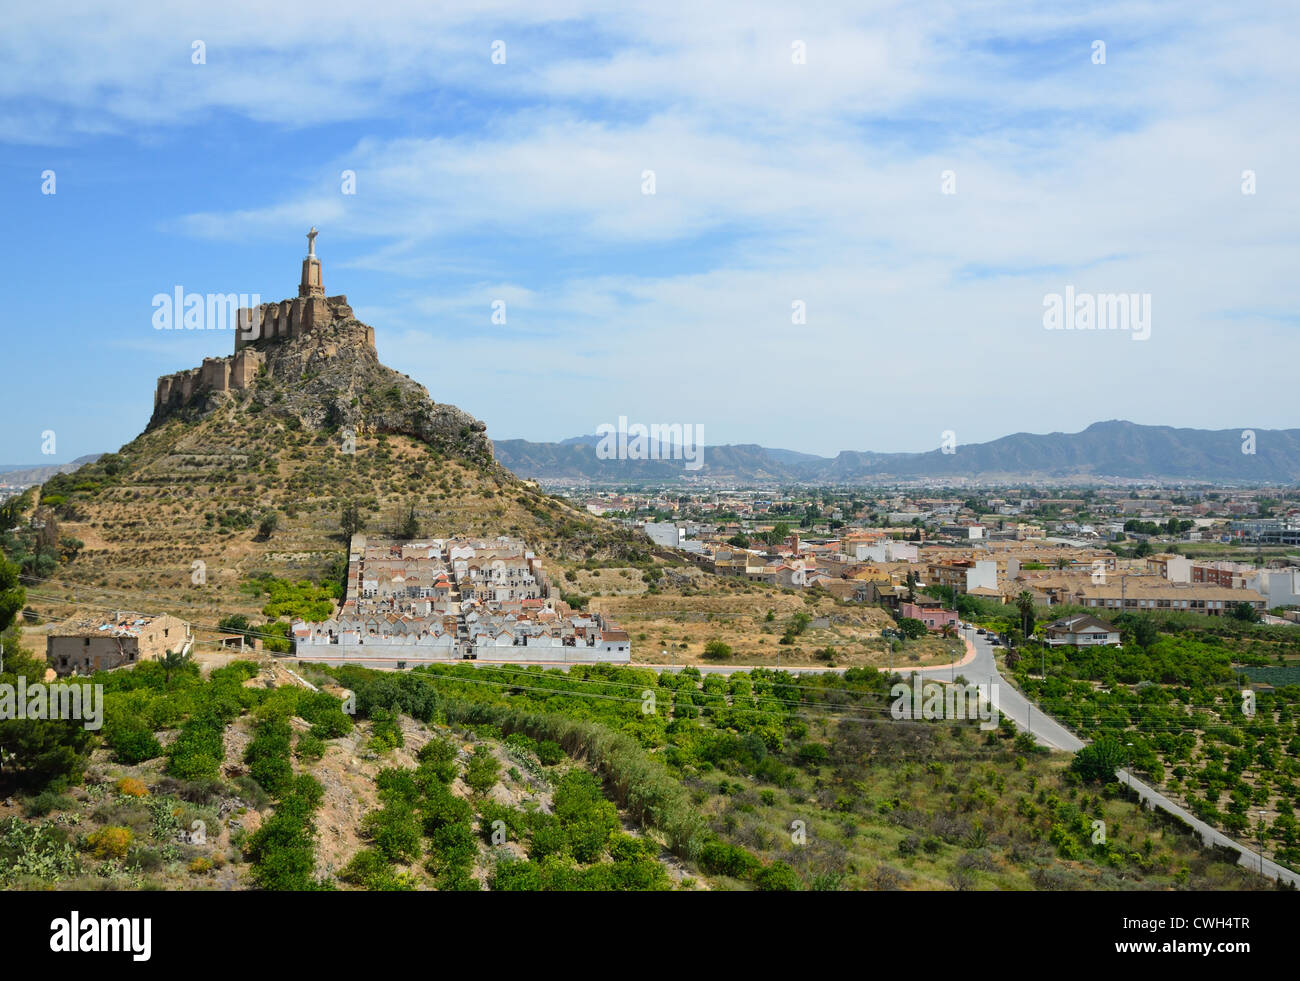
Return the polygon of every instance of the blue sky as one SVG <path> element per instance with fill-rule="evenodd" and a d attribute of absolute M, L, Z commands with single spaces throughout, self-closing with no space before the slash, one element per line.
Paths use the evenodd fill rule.
<path fill-rule="evenodd" d="M 1294 4 L 1009 3 L 647 3 L 529 2 L 261 5 L 241 1 L 124 8 L 59 2 L 8 12 L 0 47 L 0 261 L 6 290 L 0 463 L 41 463 L 117 448 L 145 427 L 156 377 L 231 351 L 230 334 L 153 331 L 151 298 L 158 292 L 259 292 L 265 301 L 294 296 L 307 227 L 317 225 L 327 293 L 347 293 L 359 317 L 375 326 L 381 359 L 487 423 L 494 438 L 562 439 L 618 420 L 702 425 L 706 442 L 755 442 L 816 452 L 933 449 L 948 429 L 964 444 L 1019 431 L 1076 431 L 1101 418 L 1211 428 L 1300 426 L 1294 397 L 1300 341 L 1300 190 L 1297 186 L 1300 14 Z M 1043 330 L 1043 298 L 1070 285 L 1078 292 L 1152 294 L 1152 336 Z M 341 171 L 356 171 L 357 194 L 341 194 Z M 43 431 L 56 432 L 56 454 L 41 456 Z M 493 301 L 506 301 L 507 324 L 491 323 Z M 43 171 L 56 172 L 56 194 L 41 194 Z M 1256 194 L 1241 193 L 1244 170 L 1256 173 Z M 806 304 L 807 323 L 791 324 L 793 302 Z M 941 194 L 942 172 L 955 174 L 956 194 Z M 655 171 L 655 194 L 642 194 L 643 171 Z M 1106 63 L 1093 63 L 1093 41 L 1106 42 Z M 204 41 L 206 63 L 192 63 L 193 41 Z M 492 63 L 495 40 L 505 41 L 505 64 Z"/>

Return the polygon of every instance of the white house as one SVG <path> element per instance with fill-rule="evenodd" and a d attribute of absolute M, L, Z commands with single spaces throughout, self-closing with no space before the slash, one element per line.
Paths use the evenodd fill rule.
<path fill-rule="evenodd" d="M 1052 622 L 1045 627 L 1045 635 L 1049 646 L 1072 646 L 1076 647 L 1104 645 L 1119 645 L 1120 636 L 1113 626 L 1087 614 L 1078 614 Z"/>

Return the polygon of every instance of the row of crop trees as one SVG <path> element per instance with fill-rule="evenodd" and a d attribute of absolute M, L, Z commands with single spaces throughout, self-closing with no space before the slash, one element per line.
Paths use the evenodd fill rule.
<path fill-rule="evenodd" d="M 1086 751 L 1104 754 L 1180 796 L 1197 817 L 1229 833 L 1271 843 L 1280 862 L 1300 865 L 1300 825 L 1294 813 L 1300 806 L 1300 685 L 1250 693 L 1250 708 L 1231 666 L 1243 658 L 1268 663 L 1265 645 L 1287 653 L 1298 641 L 1278 628 L 1257 627 L 1244 618 L 1189 621 L 1186 616 L 1125 615 L 1115 619 L 1125 641 L 1121 647 L 1050 648 L 1038 643 L 1027 644 L 1006 660 L 1019 687 L 1053 717 L 1103 748 Z M 1277 812 L 1270 822 L 1264 814 Z"/>

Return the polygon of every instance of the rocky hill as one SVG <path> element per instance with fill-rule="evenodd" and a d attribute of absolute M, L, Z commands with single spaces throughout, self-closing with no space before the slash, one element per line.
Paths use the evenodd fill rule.
<path fill-rule="evenodd" d="M 374 329 L 356 319 L 344 296 L 327 302 L 328 319 L 301 333 L 283 338 L 266 338 L 226 359 L 206 359 L 204 367 L 161 378 L 149 431 L 173 419 L 199 420 L 232 401 L 240 402 L 247 412 L 266 412 L 281 420 L 294 420 L 306 430 L 350 431 L 354 434 L 405 435 L 442 450 L 470 458 L 492 458 L 492 446 L 483 423 L 453 406 L 433 402 L 426 387 L 380 363 L 374 348 Z M 247 363 L 246 377 L 231 381 L 220 371 L 226 364 L 237 370 Z M 183 386 L 172 381 L 179 378 L 191 383 Z"/>
<path fill-rule="evenodd" d="M 347 542 L 340 519 L 345 504 L 353 503 L 366 529 L 399 533 L 408 526 L 425 535 L 519 536 L 550 558 L 616 557 L 643 549 L 627 532 L 527 485 L 495 461 L 484 424 L 454 406 L 435 402 L 424 386 L 378 362 L 371 327 L 356 320 L 343 296 L 320 302 L 316 321 L 287 336 L 261 336 L 228 357 L 207 359 L 202 367 L 160 378 L 154 414 L 141 436 L 70 475 L 55 476 L 41 488 L 41 501 L 57 513 L 61 534 L 85 542 L 75 562 L 57 572 L 79 604 L 189 613 L 197 620 L 232 612 L 256 613 L 259 603 L 239 589 L 251 573 L 266 572 L 298 578 L 332 575 Z"/>

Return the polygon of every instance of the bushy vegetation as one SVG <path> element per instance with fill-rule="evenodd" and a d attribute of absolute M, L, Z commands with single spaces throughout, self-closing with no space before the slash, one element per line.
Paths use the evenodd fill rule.
<path fill-rule="evenodd" d="M 1116 617 L 1123 641 L 1122 647 L 1049 648 L 1032 641 L 1007 658 L 1017 684 L 1052 716 L 1094 742 L 1077 756 L 1073 770 L 1084 780 L 1112 780 L 1115 767 L 1124 767 L 1157 786 L 1201 819 L 1235 836 L 1264 841 L 1276 860 L 1300 868 L 1300 826 L 1294 811 L 1300 804 L 1300 686 L 1286 685 L 1250 693 L 1251 707 L 1242 692 L 1239 664 L 1268 664 L 1300 654 L 1300 639 L 1291 628 L 1266 627 L 1231 618 L 1159 613 Z M 1259 811 L 1269 816 L 1261 825 Z"/>
<path fill-rule="evenodd" d="M 266 597 L 267 601 L 262 608 L 262 613 L 269 618 L 300 618 L 309 622 L 319 622 L 333 616 L 336 601 L 341 598 L 342 588 L 340 583 L 330 578 L 318 584 L 307 580 L 291 581 L 279 578 L 269 573 L 248 578 L 240 590 L 254 597 Z"/>
<path fill-rule="evenodd" d="M 314 815 L 323 795 L 323 788 L 315 778 L 305 774 L 293 779 L 284 795 L 277 801 L 275 811 L 249 839 L 244 853 L 252 864 L 251 874 L 254 881 L 263 889 L 279 891 L 307 891 L 321 888 L 325 885 L 314 875 L 314 850 L 317 833 Z"/>
<path fill-rule="evenodd" d="M 1205 855 L 1189 829 L 1160 825 L 1160 816 L 1140 816 L 1113 781 L 1094 792 L 1058 760 L 1047 760 L 1007 725 L 987 734 L 970 725 L 869 722 L 883 712 L 890 681 L 883 673 L 861 669 L 812 678 L 762 670 L 725 677 L 598 665 L 575 667 L 568 674 L 531 668 L 456 666 L 423 667 L 401 677 L 351 667 L 331 669 L 365 706 L 381 705 L 432 723 L 465 726 L 523 750 L 550 740 L 594 771 L 595 778 L 564 775 L 556 782 L 552 816 L 482 800 L 445 805 L 456 812 L 449 823 L 463 829 L 467 806 L 479 812 L 479 840 L 491 847 L 494 833 L 524 847 L 523 858 L 498 857 L 487 881 L 495 889 L 632 888 L 610 868 L 623 831 L 609 825 L 603 799 L 645 830 L 638 848 L 653 851 L 653 838 L 724 885 L 758 889 L 898 888 L 909 883 L 945 888 L 1131 888 L 1153 883 L 1239 887 L 1256 883 L 1223 858 Z M 1108 845 L 1098 847 L 1081 830 L 1100 817 L 1112 827 Z M 1082 865 L 1068 873 L 1055 865 L 1067 853 Z M 893 865 L 880 862 L 882 844 L 898 855 Z M 656 875 L 635 888 L 662 887 Z"/>

